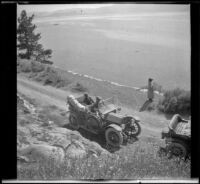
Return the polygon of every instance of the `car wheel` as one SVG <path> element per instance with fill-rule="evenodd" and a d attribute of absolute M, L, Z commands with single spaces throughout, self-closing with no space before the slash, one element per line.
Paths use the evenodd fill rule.
<path fill-rule="evenodd" d="M 75 130 L 78 130 L 79 128 L 78 120 L 75 114 L 70 114 L 69 117 L 70 126 Z"/>
<path fill-rule="evenodd" d="M 105 136 L 107 144 L 108 144 L 115 147 L 119 147 L 123 142 L 123 136 L 121 132 L 116 130 L 113 128 L 108 128 L 105 133 Z"/>
<path fill-rule="evenodd" d="M 141 132 L 141 127 L 138 122 L 137 122 L 134 120 L 133 120 L 131 128 L 131 135 L 134 136 L 138 136 Z"/>
<path fill-rule="evenodd" d="M 167 146 L 167 149 L 171 156 L 173 156 L 173 155 L 181 157 L 186 158 L 187 154 L 187 149 L 185 144 L 183 143 L 173 142 Z"/>

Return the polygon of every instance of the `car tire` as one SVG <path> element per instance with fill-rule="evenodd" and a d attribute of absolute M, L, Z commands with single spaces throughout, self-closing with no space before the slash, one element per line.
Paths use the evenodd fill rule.
<path fill-rule="evenodd" d="M 78 130 L 79 128 L 78 119 L 75 114 L 70 114 L 69 117 L 70 126 L 75 130 Z"/>
<path fill-rule="evenodd" d="M 116 130 L 117 129 L 112 128 L 108 128 L 105 133 L 105 136 L 107 144 L 115 147 L 120 147 L 118 146 L 122 145 L 123 141 L 123 136 L 121 132 Z"/>
<path fill-rule="evenodd" d="M 176 156 L 183 157 L 181 158 L 186 158 L 187 154 L 188 154 L 187 147 L 184 143 L 176 142 L 171 142 L 167 147 L 167 149 L 171 156 L 175 155 Z"/>
<path fill-rule="evenodd" d="M 141 127 L 138 122 L 134 121 L 133 123 L 134 131 L 133 130 L 131 135 L 135 137 L 139 135 L 141 132 Z"/>

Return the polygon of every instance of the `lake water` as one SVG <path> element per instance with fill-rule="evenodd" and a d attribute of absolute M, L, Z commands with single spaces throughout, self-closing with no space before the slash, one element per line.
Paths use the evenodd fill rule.
<path fill-rule="evenodd" d="M 36 18 L 34 23 L 38 26 L 37 31 L 41 33 L 42 38 L 41 41 L 45 48 L 53 49 L 52 60 L 56 66 L 63 68 L 61 69 L 71 70 L 78 73 L 90 75 L 95 77 L 120 83 L 126 85 L 140 87 L 146 85 L 148 77 L 152 77 L 158 83 L 162 85 L 165 89 L 169 89 L 179 87 L 186 89 L 190 89 L 190 27 L 189 14 L 185 13 L 160 13 L 155 14 L 151 14 L 103 16 L 77 17 L 67 16 L 69 17 L 49 17 L 41 19 Z"/>

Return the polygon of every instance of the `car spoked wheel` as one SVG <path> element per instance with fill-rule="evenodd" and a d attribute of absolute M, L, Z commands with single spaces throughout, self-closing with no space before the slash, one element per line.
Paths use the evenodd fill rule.
<path fill-rule="evenodd" d="M 70 114 L 69 117 L 70 126 L 75 130 L 78 130 L 79 128 L 78 120 L 76 116 L 74 114 Z"/>
<path fill-rule="evenodd" d="M 130 129 L 131 127 L 131 136 L 138 136 L 141 132 L 141 128 L 139 124 L 139 123 L 134 120 L 132 120 L 131 125 Z"/>
<path fill-rule="evenodd" d="M 105 133 L 106 140 L 107 144 L 115 147 L 119 147 L 123 142 L 123 136 L 121 132 L 116 130 L 113 128 L 108 128 Z"/>
<path fill-rule="evenodd" d="M 167 146 L 168 153 L 168 157 L 171 158 L 174 154 L 174 156 L 178 156 L 184 158 L 186 158 L 187 154 L 187 151 L 185 145 L 184 145 L 180 143 L 176 143 L 174 142 L 170 144 Z"/>

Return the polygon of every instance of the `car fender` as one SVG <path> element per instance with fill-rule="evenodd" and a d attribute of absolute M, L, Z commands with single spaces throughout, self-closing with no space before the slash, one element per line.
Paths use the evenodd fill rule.
<path fill-rule="evenodd" d="M 113 124 L 111 124 L 106 127 L 108 128 L 114 128 L 116 130 L 121 132 L 122 130 L 122 129 L 119 125 Z"/>
<path fill-rule="evenodd" d="M 135 121 L 140 122 L 140 118 L 136 116 L 131 117 L 135 120 Z"/>
<path fill-rule="evenodd" d="M 123 117 L 129 120 L 133 119 L 134 117 L 130 115 L 125 115 L 127 116 Z"/>
<path fill-rule="evenodd" d="M 123 124 L 127 124 L 126 123 L 131 121 L 133 118 L 132 116 L 128 115 L 127 115 L 123 118 L 122 122 Z"/>
<path fill-rule="evenodd" d="M 130 119 L 128 120 L 132 119 L 136 120 L 134 121 L 140 122 L 140 118 L 137 116 L 126 115 L 125 118 Z"/>

